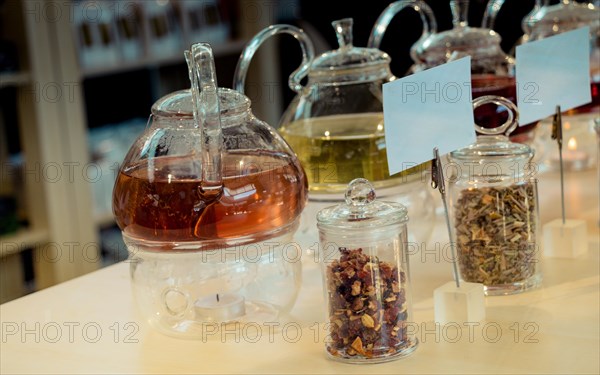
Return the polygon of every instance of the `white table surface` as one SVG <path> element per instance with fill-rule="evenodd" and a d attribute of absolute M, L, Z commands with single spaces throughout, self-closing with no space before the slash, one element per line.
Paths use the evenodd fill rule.
<path fill-rule="evenodd" d="M 432 290 L 451 279 L 451 265 L 445 261 L 435 262 L 431 255 L 423 262 L 419 253 L 411 256 L 414 321 L 419 325 L 419 346 L 413 354 L 400 360 L 375 365 L 350 365 L 326 359 L 323 341 L 325 330 L 317 324 L 323 321 L 324 305 L 319 267 L 308 255 L 303 258 L 303 287 L 288 322 L 270 332 L 267 326 L 253 332 L 240 330 L 236 332 L 219 332 L 202 340 L 184 340 L 168 337 L 156 332 L 137 316 L 132 302 L 128 263 L 121 263 L 5 304 L 0 306 L 1 335 L 0 340 L 0 373 L 58 373 L 62 374 L 105 373 L 309 373 L 313 374 L 334 373 L 593 373 L 600 373 L 600 298 L 598 212 L 598 173 L 594 170 L 566 174 L 568 217 L 584 219 L 588 222 L 589 252 L 576 259 L 542 259 L 543 284 L 541 288 L 518 295 L 486 298 L 487 320 L 471 330 L 466 326 L 434 326 Z M 560 216 L 559 180 L 556 172 L 538 176 L 542 223 Z M 443 240 L 445 233 L 442 219 L 438 216 L 433 238 Z M 313 232 L 301 241 L 308 243 L 318 240 Z"/>

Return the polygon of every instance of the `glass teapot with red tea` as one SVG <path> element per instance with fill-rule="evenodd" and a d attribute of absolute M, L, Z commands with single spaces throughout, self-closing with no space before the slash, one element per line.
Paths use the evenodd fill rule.
<path fill-rule="evenodd" d="M 490 28 L 469 26 L 467 17 L 469 6 L 469 0 L 452 0 L 450 4 L 452 15 L 453 29 L 435 33 L 435 28 L 430 29 L 434 31 L 424 35 L 411 47 L 411 56 L 414 62 L 409 72 L 413 73 L 428 69 L 467 56 L 471 56 L 471 67 L 472 77 L 471 81 L 472 93 L 474 98 L 486 95 L 500 95 L 516 102 L 516 85 L 514 77 L 514 58 L 508 55 L 500 47 L 501 36 Z M 378 48 L 392 19 L 398 12 L 397 8 L 393 3 L 380 16 L 373 27 L 368 46 L 374 48 Z M 493 128 L 504 122 L 507 118 L 499 118 L 494 110 L 480 108 L 475 112 L 476 121 L 484 127 Z M 535 124 L 529 124 L 518 128 L 513 134 L 514 139 L 525 141 L 531 141 Z M 437 24 L 433 13 L 426 3 L 419 1 L 418 5 L 428 17 L 427 24 L 432 25 Z"/>
<path fill-rule="evenodd" d="M 467 17 L 469 5 L 469 0 L 452 0 L 450 4 L 452 16 L 453 29 L 437 32 L 437 22 L 430 7 L 423 1 L 416 2 L 416 6 L 420 8 L 427 17 L 423 20 L 429 27 L 431 32 L 423 35 L 412 47 L 410 52 L 414 63 L 410 70 L 411 74 L 455 60 L 465 56 L 471 56 L 471 69 L 473 75 L 498 75 L 503 76 L 512 74 L 514 67 L 514 59 L 503 52 L 500 46 L 501 38 L 496 32 L 490 29 L 469 26 Z M 400 9 L 395 5 L 403 1 L 399 1 L 386 8 L 379 17 L 372 29 L 368 44 L 372 48 L 378 48 L 385 35 L 388 26 Z"/>
<path fill-rule="evenodd" d="M 282 248 L 290 243 L 307 198 L 307 181 L 301 165 L 285 141 L 267 124 L 256 118 L 251 112 L 249 99 L 236 91 L 217 87 L 212 51 L 209 45 L 200 43 L 193 46 L 190 52 L 186 52 L 192 88 L 167 95 L 153 105 L 148 127 L 131 148 L 122 165 L 113 193 L 113 211 L 131 255 L 131 271 L 134 294 L 142 311 L 153 325 L 166 333 L 179 336 L 201 337 L 203 322 L 235 322 L 271 320 L 290 309 L 295 300 L 300 284 L 300 263 L 283 260 Z"/>
<path fill-rule="evenodd" d="M 576 113 L 595 111 L 596 113 L 600 112 L 600 8 L 591 2 L 585 3 L 580 3 L 568 0 L 562 0 L 558 4 L 552 5 L 545 4 L 536 11 L 535 22 L 523 23 L 523 30 L 525 33 L 524 40 L 532 41 L 541 39 L 567 31 L 572 30 L 586 26 L 590 27 L 590 70 L 592 102 L 575 110 Z"/>

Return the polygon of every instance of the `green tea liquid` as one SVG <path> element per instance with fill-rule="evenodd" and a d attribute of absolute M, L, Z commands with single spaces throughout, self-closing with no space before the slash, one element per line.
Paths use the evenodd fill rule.
<path fill-rule="evenodd" d="M 306 172 L 310 191 L 314 193 L 334 193 L 344 191 L 351 180 L 359 177 L 366 178 L 379 188 L 396 185 L 419 177 L 404 178 L 405 176 L 414 174 L 415 170 L 410 170 L 390 177 L 388 166 L 382 113 L 357 114 L 319 117 L 293 122 L 279 129 L 280 133 L 290 145 L 297 155 Z"/>

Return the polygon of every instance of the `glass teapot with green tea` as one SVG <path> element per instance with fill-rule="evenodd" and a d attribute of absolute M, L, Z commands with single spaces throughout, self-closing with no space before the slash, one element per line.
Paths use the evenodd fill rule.
<path fill-rule="evenodd" d="M 338 48 L 314 57 L 312 43 L 302 30 L 286 25 L 276 25 L 264 30 L 253 38 L 244 51 L 237 66 L 234 84 L 236 90 L 243 92 L 247 70 L 254 52 L 269 36 L 293 30 L 293 34 L 303 47 L 303 65 L 290 76 L 289 86 L 297 94 L 281 117 L 278 130 L 297 154 L 307 174 L 311 200 L 332 194 L 339 198 L 339 193 L 345 191 L 347 184 L 356 177 L 368 178 L 377 188 L 391 187 L 407 181 L 407 175 L 390 176 L 388 169 L 384 134 L 382 85 L 395 79 L 390 69 L 390 57 L 379 49 L 353 46 L 352 19 L 348 18 L 332 22 L 339 44 Z M 307 76 L 306 85 L 302 85 L 301 80 Z M 405 1 L 404 8 L 413 3 Z"/>
<path fill-rule="evenodd" d="M 302 65 L 291 74 L 288 85 L 297 94 L 281 117 L 278 130 L 297 155 L 306 172 L 309 186 L 309 199 L 314 202 L 309 208 L 307 223 L 313 223 L 320 204 L 329 204 L 333 201 L 339 201 L 349 182 L 356 178 L 367 178 L 378 190 L 380 196 L 402 203 L 410 209 L 414 220 L 413 240 L 423 240 L 428 238 L 432 231 L 435 206 L 430 190 L 422 188 L 420 171 L 428 169 L 422 166 L 391 176 L 388 168 L 383 113 L 382 85 L 395 79 L 390 69 L 390 57 L 378 49 L 353 46 L 352 19 L 343 19 L 332 22 L 340 46 L 315 57 L 312 42 L 304 31 L 289 25 L 273 25 L 259 32 L 248 44 L 241 56 L 236 69 L 233 88 L 244 93 L 245 78 L 252 57 L 260 45 L 271 36 L 282 33 L 292 34 L 300 44 L 303 54 Z M 407 7 L 414 2 L 405 2 L 403 6 Z M 301 83 L 306 77 L 306 85 Z"/>

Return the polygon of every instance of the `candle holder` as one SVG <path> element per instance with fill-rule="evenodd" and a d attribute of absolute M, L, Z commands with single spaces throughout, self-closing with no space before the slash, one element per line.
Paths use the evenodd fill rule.
<path fill-rule="evenodd" d="M 222 294 L 217 293 L 197 300 L 194 306 L 196 316 L 203 321 L 212 321 L 227 322 L 236 320 L 242 317 L 246 314 L 245 302 L 245 298 L 238 294 Z"/>
<path fill-rule="evenodd" d="M 597 111 L 589 113 L 572 115 L 567 114 L 563 115 L 563 164 L 564 170 L 568 172 L 585 170 L 590 168 L 597 163 L 598 157 L 594 126 L 595 121 L 600 115 Z M 534 147 L 540 156 L 535 161 L 544 169 L 552 171 L 558 171 L 560 167 L 558 150 L 555 146 L 555 142 L 551 138 L 551 118 L 542 121 L 534 145 Z"/>

